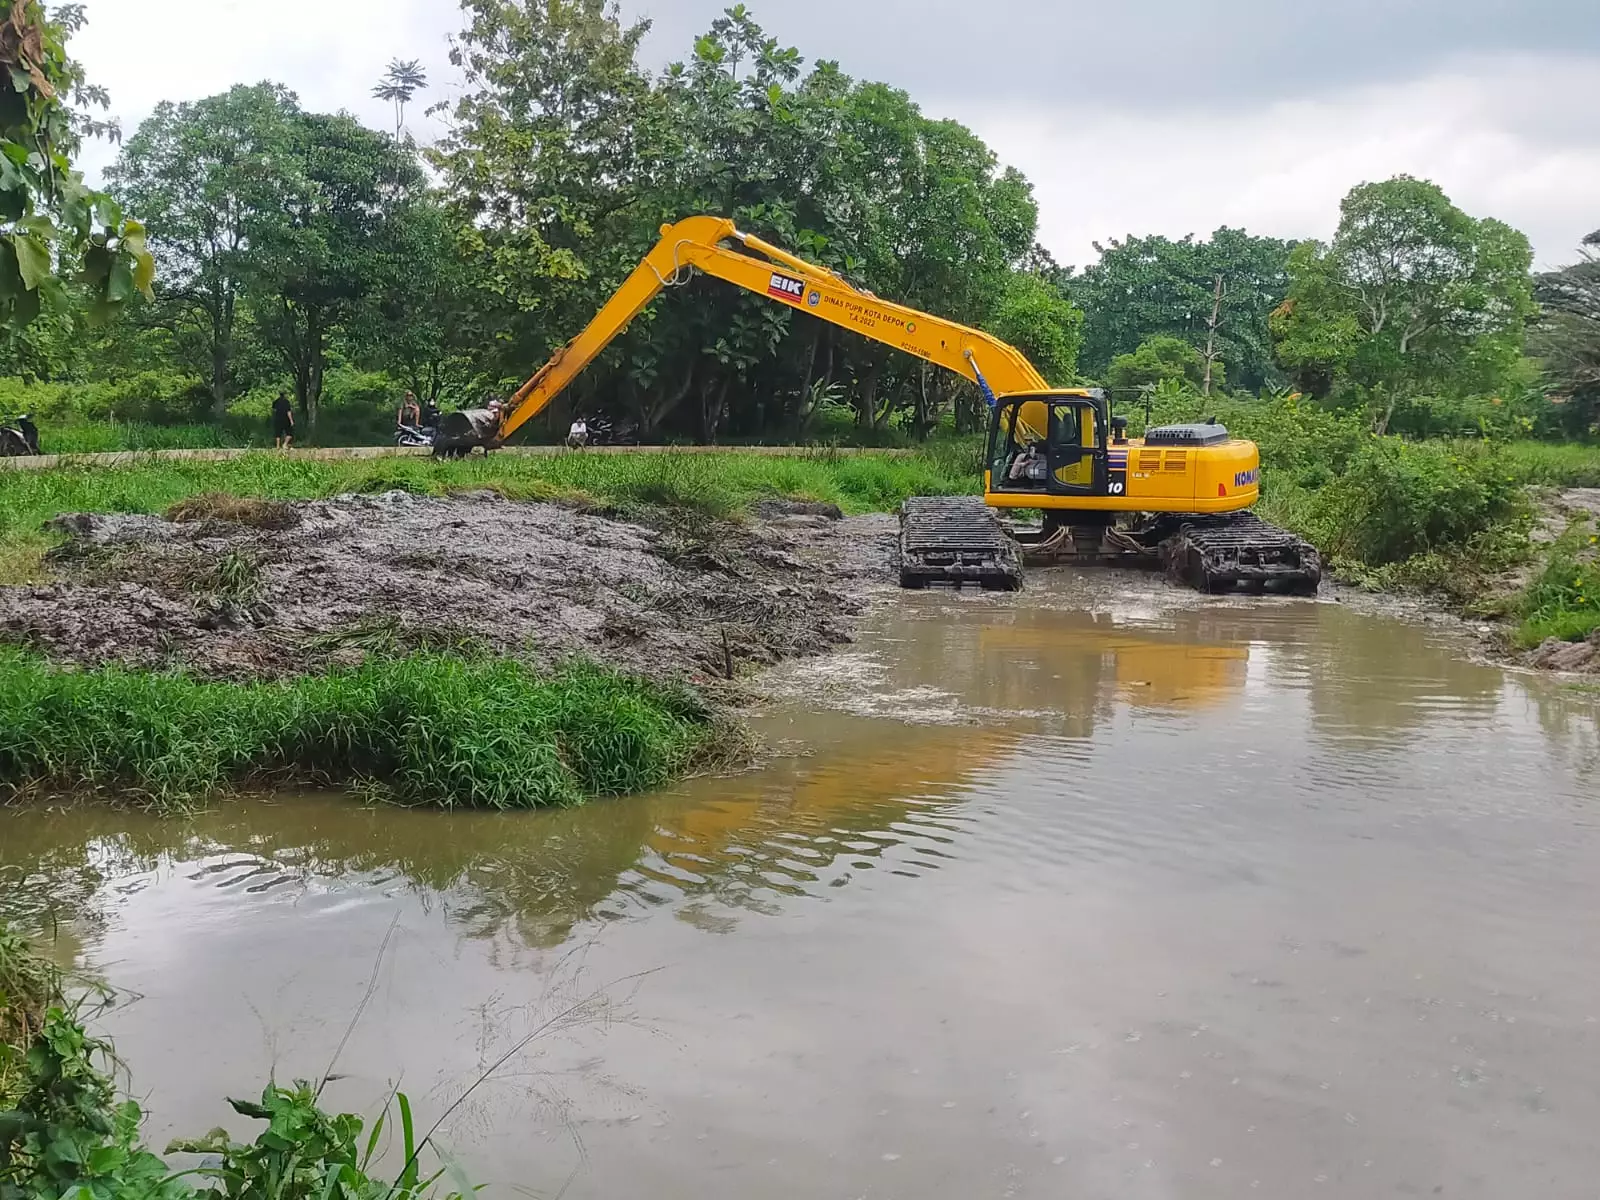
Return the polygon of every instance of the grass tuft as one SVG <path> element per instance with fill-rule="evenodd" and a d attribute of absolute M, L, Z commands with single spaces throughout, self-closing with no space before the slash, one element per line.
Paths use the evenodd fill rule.
<path fill-rule="evenodd" d="M 162 808 L 182 809 L 230 787 L 300 780 L 345 788 L 403 804 L 505 809 L 577 804 L 587 797 L 657 788 L 731 746 L 730 733 L 692 692 L 577 663 L 547 675 L 513 661 L 424 653 L 282 682 L 239 684 L 202 681 L 183 674 L 139 672 L 110 667 L 81 672 L 59 670 L 22 651 L 0 651 L 0 790 L 15 794 L 40 789 L 109 793 Z"/>
<path fill-rule="evenodd" d="M 218 492 L 207 492 L 187 497 L 168 507 L 165 514 L 167 519 L 176 523 L 194 523 L 217 520 L 268 530 L 290 529 L 299 523 L 299 513 L 291 503 L 236 496 Z"/>
<path fill-rule="evenodd" d="M 1527 648 L 1537 647 L 1550 638 L 1574 642 L 1582 641 L 1600 628 L 1600 534 L 1594 533 L 1587 521 L 1576 522 L 1550 546 L 1543 568 L 1527 587 L 1520 605 L 1521 624 L 1514 635 L 1516 643 Z"/>

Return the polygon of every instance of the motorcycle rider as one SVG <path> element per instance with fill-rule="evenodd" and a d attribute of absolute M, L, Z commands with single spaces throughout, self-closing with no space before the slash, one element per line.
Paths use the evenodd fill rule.
<path fill-rule="evenodd" d="M 41 453 L 38 430 L 29 413 L 22 413 L 17 420 L 17 429 L 21 434 L 28 447 L 29 454 L 37 456 Z"/>

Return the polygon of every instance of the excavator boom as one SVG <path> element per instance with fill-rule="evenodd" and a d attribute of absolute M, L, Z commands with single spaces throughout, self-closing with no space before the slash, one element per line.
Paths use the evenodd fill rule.
<path fill-rule="evenodd" d="M 1048 383 L 1019 350 L 982 331 L 876 297 L 832 273 L 738 229 L 730 219 L 698 215 L 661 228 L 661 239 L 578 335 L 559 350 L 510 399 L 495 421 L 478 412 L 442 427 L 440 449 L 501 444 L 560 395 L 663 289 L 681 284 L 696 270 L 851 330 L 987 385 L 1001 394 L 1049 391 Z"/>

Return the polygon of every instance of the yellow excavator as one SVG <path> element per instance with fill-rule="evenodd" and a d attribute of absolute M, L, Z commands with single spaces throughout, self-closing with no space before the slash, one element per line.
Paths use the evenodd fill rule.
<path fill-rule="evenodd" d="M 950 370 L 977 384 L 990 408 L 984 497 L 917 497 L 901 510 L 900 580 L 903 586 L 971 582 L 999 590 L 1020 586 L 1022 560 L 1159 560 L 1173 578 L 1210 591 L 1244 586 L 1314 592 L 1320 580 L 1320 560 L 1311 546 L 1247 512 L 1259 499 L 1258 447 L 1213 422 L 1151 428 L 1140 439 L 1126 437 L 1126 420 L 1112 417 L 1103 390 L 1053 388 L 1019 350 L 984 332 L 880 298 L 835 274 L 742 231 L 729 219 L 697 215 L 661 228 L 661 239 L 581 332 L 562 348 L 499 409 L 448 413 L 440 424 L 434 451 L 444 456 L 497 447 L 551 403 L 661 291 L 704 273 Z M 995 510 L 1042 511 L 1042 526 L 1019 532 L 999 520 Z"/>

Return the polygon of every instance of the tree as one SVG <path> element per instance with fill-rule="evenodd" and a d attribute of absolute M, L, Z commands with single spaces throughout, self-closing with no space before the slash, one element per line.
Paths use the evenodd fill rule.
<path fill-rule="evenodd" d="M 1310 381 L 1346 379 L 1368 404 L 1376 431 L 1383 432 L 1403 394 L 1459 396 L 1491 392 L 1507 380 L 1521 358 L 1525 323 L 1534 311 L 1529 273 L 1533 254 L 1525 236 L 1494 219 L 1474 219 L 1453 205 L 1440 188 L 1429 182 L 1401 175 L 1383 183 L 1358 185 L 1342 202 L 1340 224 L 1331 245 L 1301 245 L 1291 259 L 1289 298 L 1272 318 L 1278 356 L 1285 368 Z"/>
<path fill-rule="evenodd" d="M 1133 353 L 1144 340 L 1157 335 L 1181 338 L 1226 364 L 1237 385 L 1257 391 L 1277 377 L 1267 320 L 1288 290 L 1286 266 L 1292 244 L 1222 226 L 1203 242 L 1188 237 L 1175 241 L 1161 236 L 1133 237 L 1096 246 L 1101 258 L 1069 282 L 1070 294 L 1085 312 L 1084 371 L 1101 376 L 1118 355 Z M 1222 296 L 1218 305 L 1218 279 Z"/>
<path fill-rule="evenodd" d="M 142 292 L 148 294 L 155 272 L 141 223 L 125 217 L 119 205 L 108 195 L 88 189 L 69 161 L 84 137 L 114 128 L 74 110 L 74 101 L 106 106 L 105 92 L 87 85 L 82 68 L 67 56 L 66 42 L 83 24 L 82 6 L 68 5 L 48 19 L 38 0 L 0 0 L 0 65 L 6 68 L 10 86 L 0 89 L 0 323 L 13 338 L 38 317 L 43 306 L 66 307 L 74 303 L 68 281 L 84 288 L 93 316 L 106 319 Z"/>
<path fill-rule="evenodd" d="M 436 197 L 427 195 L 395 210 L 379 254 L 386 260 L 376 268 L 374 282 L 347 339 L 361 359 L 401 380 L 419 397 L 438 401 L 451 389 L 462 401 L 475 400 L 478 393 L 496 381 L 481 374 L 486 358 L 473 317 L 474 293 L 470 260 L 459 252 L 460 230 Z"/>
<path fill-rule="evenodd" d="M 393 252 L 400 239 L 398 227 L 423 189 L 423 173 L 410 154 L 387 135 L 369 130 L 347 115 L 299 114 L 293 120 L 289 154 L 283 159 L 285 206 L 278 220 L 263 223 L 252 242 L 250 282 L 262 335 L 292 377 L 298 404 L 311 431 L 315 430 L 330 343 L 359 320 L 370 297 L 389 291 L 410 267 Z"/>
<path fill-rule="evenodd" d="M 1171 381 L 1196 390 L 1202 389 L 1206 372 L 1206 365 L 1199 351 L 1183 339 L 1158 335 L 1140 344 L 1136 351 L 1113 359 L 1106 376 L 1108 386 L 1115 392 L 1135 392 Z M 1223 386 L 1221 363 L 1212 363 L 1212 380 L 1215 386 Z"/>
<path fill-rule="evenodd" d="M 1053 386 L 1069 386 L 1075 381 L 1078 354 L 1081 345 L 1084 316 L 1060 291 L 1038 275 L 1020 272 L 1010 278 L 990 324 L 990 332 L 1020 349 Z"/>
<path fill-rule="evenodd" d="M 427 78 L 419 60 L 407 60 L 393 59 L 389 64 L 384 75 L 372 91 L 373 97 L 393 103 L 395 110 L 395 141 L 401 141 L 403 132 L 405 108 L 419 92 L 426 89 Z"/>
<path fill-rule="evenodd" d="M 161 268 L 160 301 L 141 316 L 143 323 L 170 329 L 185 366 L 208 382 L 213 417 L 220 418 L 226 410 L 240 311 L 254 248 L 267 225 L 280 219 L 286 205 L 299 109 L 295 95 L 277 84 L 261 83 L 189 103 L 161 103 L 124 146 L 107 179 L 124 205 L 147 214 L 154 226 L 150 242 Z"/>
<path fill-rule="evenodd" d="M 1533 328 L 1530 347 L 1542 362 L 1550 382 L 1562 401 L 1559 407 L 1559 427 L 1568 436 L 1586 437 L 1592 435 L 1600 421 L 1600 230 L 1583 239 L 1578 263 L 1535 277 L 1536 296 L 1544 310 Z"/>
<path fill-rule="evenodd" d="M 469 23 L 452 48 L 451 61 L 464 74 L 466 90 L 452 110 L 453 128 L 429 153 L 461 236 L 462 250 L 472 259 L 482 344 L 494 350 L 501 375 L 525 375 L 593 314 L 595 294 L 629 256 L 642 252 L 639 220 L 631 213 L 651 172 L 644 145 L 659 140 L 659 107 L 635 55 L 648 23 L 622 26 L 615 5 L 603 0 L 463 0 Z M 670 175 L 664 153 L 658 178 Z"/>

